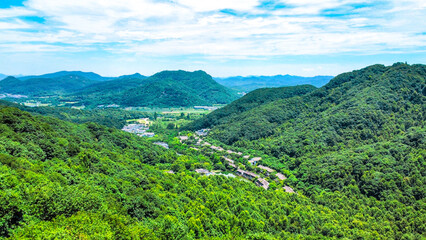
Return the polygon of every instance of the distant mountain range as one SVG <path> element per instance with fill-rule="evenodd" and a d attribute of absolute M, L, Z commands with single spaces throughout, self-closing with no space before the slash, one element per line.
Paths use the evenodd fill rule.
<path fill-rule="evenodd" d="M 64 71 L 36 76 L 27 76 L 18 78 L 12 77 L 8 77 L 0 82 L 0 93 L 18 94 L 25 95 L 31 98 L 50 97 L 51 100 L 56 98 L 56 102 L 61 101 L 91 107 L 115 104 L 122 106 L 145 107 L 181 107 L 201 105 L 226 104 L 238 98 L 236 91 L 227 88 L 219 84 L 209 75 L 202 71 L 189 72 L 183 71 L 165 71 L 155 74 L 151 77 L 147 77 L 137 73 L 132 75 L 126 75 L 114 78 L 103 77 L 95 73 L 74 71 L 73 72 Z"/>
<path fill-rule="evenodd" d="M 6 78 L 8 76 L 0 73 L 0 81 Z"/>
<path fill-rule="evenodd" d="M 176 107 L 200 105 L 227 104 L 239 97 L 237 92 L 249 92 L 259 88 L 289 86 L 308 84 L 318 87 L 327 83 L 333 77 L 329 76 L 303 77 L 286 75 L 218 78 L 213 79 L 210 75 L 202 71 L 189 72 L 180 70 L 181 71 L 164 71 L 148 77 L 138 73 L 116 77 L 104 77 L 93 72 L 71 71 L 62 71 L 40 75 L 16 77 L 7 77 L 0 81 L 0 93 L 18 94 L 27 96 L 31 98 L 44 97 L 57 98 L 64 102 L 72 102 L 76 104 L 93 107 L 99 105 L 107 105 L 116 104 L 122 106 L 147 107 Z"/>
<path fill-rule="evenodd" d="M 308 84 L 317 87 L 321 87 L 329 82 L 334 76 L 324 76 L 306 77 L 287 75 L 277 75 L 275 76 L 251 76 L 245 77 L 239 76 L 224 78 L 214 78 L 217 82 L 227 87 L 240 91 L 249 92 L 256 89 L 268 87 L 275 87 L 292 86 Z"/>

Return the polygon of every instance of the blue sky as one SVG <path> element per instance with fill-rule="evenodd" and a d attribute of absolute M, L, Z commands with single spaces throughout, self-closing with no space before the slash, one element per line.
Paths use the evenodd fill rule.
<path fill-rule="evenodd" d="M 386 1 L 352 0 L 218 0 L 211 1 L 195 0 L 74 0 L 70 1 L 50 0 L 1 0 L 0 5 L 0 74 L 38 74 L 63 70 L 74 70 L 93 71 L 109 77 L 137 72 L 148 75 L 165 69 L 204 70 L 214 76 L 291 74 L 304 76 L 325 75 L 334 75 L 377 63 L 388 65 L 400 61 L 411 63 L 426 63 L 426 0 L 390 0 Z"/>

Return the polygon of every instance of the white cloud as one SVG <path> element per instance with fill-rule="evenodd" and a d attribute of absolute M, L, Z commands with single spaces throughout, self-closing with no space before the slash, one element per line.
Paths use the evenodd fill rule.
<path fill-rule="evenodd" d="M 360 10 L 354 10 L 357 14 L 343 18 L 328 18 L 321 15 L 321 11 L 328 9 L 339 9 L 349 4 L 375 4 L 370 0 L 281 0 L 282 4 L 291 7 L 267 11 L 255 7 L 260 4 L 260 0 L 222 0 L 210 1 L 188 0 L 162 1 L 140 0 L 77 0 L 69 1 L 47 0 L 28 0 L 23 7 L 0 10 L 0 51 L 67 51 L 84 51 L 88 49 L 99 49 L 113 53 L 135 53 L 140 55 L 161 56 L 172 56 L 196 54 L 216 58 L 248 58 L 269 56 L 339 54 L 353 53 L 360 54 L 369 54 L 398 51 L 415 52 L 421 51 L 425 46 L 426 39 L 423 33 L 426 28 L 424 19 L 426 2 L 412 0 L 392 1 L 386 8 L 374 9 L 374 6 Z M 41 25 L 18 19 L 20 16 L 36 15 L 46 19 L 46 23 Z M 223 9 L 232 9 L 246 14 L 238 15 L 231 15 L 219 12 Z M 20 29 L 32 29 L 33 31 L 24 31 Z M 33 42 L 38 42 L 32 47 Z"/>

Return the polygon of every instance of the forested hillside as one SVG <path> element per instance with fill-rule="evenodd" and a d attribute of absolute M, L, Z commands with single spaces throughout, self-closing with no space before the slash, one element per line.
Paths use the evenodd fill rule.
<path fill-rule="evenodd" d="M 254 90 L 243 97 L 215 111 L 203 118 L 193 122 L 189 125 L 185 127 L 185 129 L 196 130 L 204 128 L 210 128 L 215 125 L 228 124 L 235 117 L 244 112 L 248 111 L 261 105 L 265 104 L 281 99 L 291 98 L 291 97 L 304 95 L 315 90 L 316 88 L 310 85 L 302 85 L 300 86 L 291 87 L 273 88 L 267 88 Z"/>
<path fill-rule="evenodd" d="M 228 103 L 238 98 L 236 93 L 214 81 L 210 75 L 202 71 L 189 72 L 183 71 L 163 71 L 152 76 L 146 79 L 144 85 L 129 90 L 119 95 L 112 96 L 113 102 L 117 102 L 122 105 L 129 106 L 155 106 L 159 107 L 170 106 L 188 106 L 201 105 L 224 104 Z"/>
<path fill-rule="evenodd" d="M 224 78 L 214 78 L 217 82 L 227 87 L 241 91 L 249 92 L 261 88 L 282 87 L 287 86 L 308 85 L 312 85 L 316 87 L 321 87 L 328 83 L 332 76 L 324 76 L 306 77 L 287 75 L 278 75 L 274 76 L 252 76 L 242 77 L 240 76 Z"/>
<path fill-rule="evenodd" d="M 11 107 L 14 107 L 19 109 L 36 115 L 40 115 L 58 118 L 58 119 L 72 122 L 77 123 L 84 123 L 93 122 L 102 125 L 115 128 L 120 129 L 126 124 L 126 120 L 131 119 L 146 118 L 151 117 L 154 115 L 149 113 L 136 111 L 130 111 L 119 109 L 99 109 L 83 110 L 64 107 L 29 107 L 22 105 L 2 100 L 0 100 L 0 105 Z"/>
<path fill-rule="evenodd" d="M 426 139 L 425 121 L 426 113 L 426 66 L 397 63 L 392 66 L 375 65 L 359 70 L 339 75 L 323 87 L 305 95 L 270 102 L 240 113 L 233 114 L 229 118 L 210 120 L 218 115 L 218 110 L 189 126 L 193 128 L 218 123 L 211 131 L 210 137 L 243 149 L 256 149 L 279 160 L 271 165 L 292 171 L 298 179 L 298 189 L 304 189 L 307 195 L 315 195 L 323 191 L 343 191 L 350 187 L 354 194 L 372 198 L 388 203 L 392 202 L 400 204 L 406 209 L 420 209 L 424 206 L 426 177 L 425 173 Z M 423 208 L 419 221 L 425 222 L 425 213 Z M 206 125 L 196 125 L 204 122 L 210 123 Z M 424 224 L 421 228 L 424 234 Z"/>
<path fill-rule="evenodd" d="M 88 78 L 77 75 L 71 74 L 52 78 L 31 78 L 26 80 L 22 80 L 12 77 L 8 77 L 0 82 L 0 92 L 4 93 L 19 94 L 31 96 L 60 95 L 73 92 L 97 82 Z"/>
<path fill-rule="evenodd" d="M 100 105 L 111 105 L 125 107 L 155 107 L 159 108 L 170 107 L 188 107 L 204 105 L 211 106 L 215 104 L 226 104 L 231 102 L 239 97 L 236 91 L 227 88 L 214 81 L 211 76 L 202 71 L 189 72 L 185 71 L 165 71 L 157 73 L 150 77 L 146 77 L 139 74 L 127 75 L 115 78 L 108 78 L 100 76 L 94 73 L 74 72 L 66 72 L 64 71 L 45 75 L 24 77 L 18 79 L 14 77 L 8 77 L 0 82 L 0 93 L 15 94 L 25 95 L 18 99 L 7 99 L 7 100 L 24 102 L 29 100 L 38 101 L 56 106 L 60 106 L 66 103 L 75 106 L 83 106 L 87 108 L 95 108 Z"/>
<path fill-rule="evenodd" d="M 343 187 L 340 192 L 323 191 L 308 198 L 301 194 L 290 194 L 280 190 L 264 190 L 249 182 L 221 176 L 202 177 L 191 170 L 219 160 L 191 155 L 177 155 L 173 150 L 166 150 L 134 135 L 92 123 L 79 125 L 48 117 L 37 117 L 17 109 L 0 105 L 0 214 L 0 238 L 21 239 L 215 239 L 275 239 L 298 238 L 321 239 L 332 238 L 367 239 L 421 239 L 424 232 L 424 209 L 420 202 L 412 202 L 410 209 L 396 200 L 379 201 L 374 198 L 365 198 L 354 184 Z M 176 169 L 175 173 L 166 172 L 170 168 Z"/>

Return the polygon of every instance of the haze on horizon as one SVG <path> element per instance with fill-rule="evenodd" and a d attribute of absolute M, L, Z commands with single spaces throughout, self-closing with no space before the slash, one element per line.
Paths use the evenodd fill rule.
<path fill-rule="evenodd" d="M 376 63 L 388 65 L 400 61 L 411 63 L 426 63 L 426 2 L 421 0 L 399 0 L 381 1 L 359 0 L 223 0 L 209 1 L 187 0 L 78 0 L 68 1 L 46 0 L 2 0 L 0 6 L 0 73 L 11 75 L 23 74 L 30 75 L 66 70 L 92 71 L 105 76 L 116 76 L 138 72 L 144 75 L 149 75 L 162 70 L 182 69 L 191 71 L 201 69 L 216 77 L 234 76 L 287 74 L 305 76 L 334 75 Z"/>

